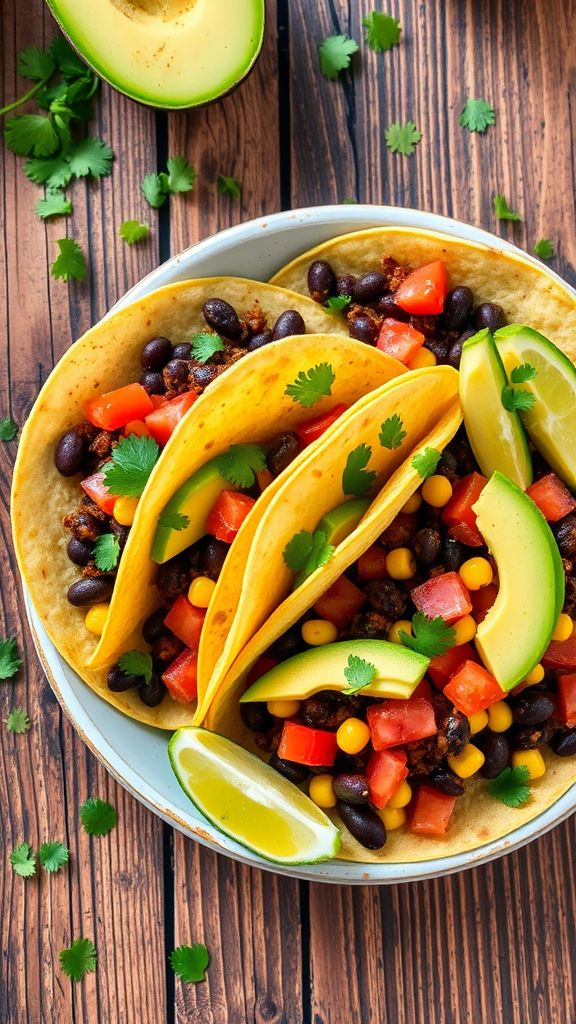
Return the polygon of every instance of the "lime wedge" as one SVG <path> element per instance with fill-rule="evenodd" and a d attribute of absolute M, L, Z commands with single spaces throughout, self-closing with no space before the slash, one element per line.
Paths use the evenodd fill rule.
<path fill-rule="evenodd" d="M 184 791 L 206 818 L 222 832 L 264 858 L 279 864 L 295 864 L 314 863 L 335 857 L 340 847 L 339 831 L 322 810 L 302 792 L 265 763 L 231 740 L 202 728 L 184 727 L 174 733 L 169 743 L 169 755 L 172 767 Z"/>
<path fill-rule="evenodd" d="M 576 436 L 576 368 L 566 356 L 552 343 L 536 331 L 523 325 L 511 325 L 497 331 L 494 339 L 509 378 L 514 367 L 527 363 L 536 369 L 536 376 L 522 385 L 523 389 L 534 395 L 535 401 L 531 409 L 521 413 L 522 420 L 535 446 L 551 466 L 570 488 L 576 489 L 576 447 L 574 443 Z"/>
<path fill-rule="evenodd" d="M 483 329 L 464 343 L 460 367 L 460 397 L 463 409 L 466 432 L 475 456 L 483 474 L 489 478 L 495 470 L 501 472 L 524 490 L 532 483 L 532 469 L 530 451 L 524 429 L 517 411 L 507 411 L 502 402 L 502 392 L 507 383 L 505 370 L 489 330 Z"/>

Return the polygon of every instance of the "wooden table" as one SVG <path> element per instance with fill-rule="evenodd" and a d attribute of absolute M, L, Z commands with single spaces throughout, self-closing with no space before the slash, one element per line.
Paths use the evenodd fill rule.
<path fill-rule="evenodd" d="M 9 487 L 16 443 L 0 445 L 3 635 L 17 635 L 26 660 L 16 684 L 0 683 L 0 717 L 16 704 L 27 707 L 35 722 L 28 736 L 13 737 L 2 728 L 0 761 L 1 913 L 0 1020 L 5 1024 L 272 1024 L 513 1024 L 566 1024 L 576 1019 L 576 933 L 575 818 L 527 848 L 490 865 L 435 882 L 367 889 L 310 885 L 239 866 L 175 834 L 116 785 L 76 736 L 50 691 L 31 645 L 10 540 Z M 130 286 L 169 255 L 229 224 L 283 208 L 356 199 L 424 208 L 502 232 L 529 250 L 542 235 L 553 239 L 558 254 L 551 265 L 573 283 L 576 279 L 574 192 L 576 113 L 575 0 L 390 0 L 403 28 L 402 46 L 378 57 L 363 45 L 351 73 L 329 83 L 318 72 L 316 46 L 325 35 L 344 31 L 361 39 L 360 17 L 372 8 L 368 1 L 269 0 L 266 42 L 256 70 L 243 86 L 219 104 L 191 113 L 153 113 L 103 86 L 95 131 L 113 146 L 117 158 L 111 178 L 73 188 L 74 216 L 43 225 L 33 213 L 38 194 L 12 155 L 3 150 L 1 335 L 8 358 L 0 376 L 0 416 L 10 411 L 21 424 L 54 360 Z M 18 95 L 15 54 L 24 46 L 48 42 L 56 28 L 41 0 L 4 0 L 1 25 L 3 104 Z M 138 191 L 141 177 L 178 152 L 186 154 L 199 171 L 194 195 L 177 197 L 156 216 Z M 69 869 L 24 882 L 13 874 L 6 856 L 15 844 L 58 837 L 71 847 Z M 90 283 L 65 285 L 49 276 L 56 240 L 67 230 L 90 254 Z M 176 983 L 165 956 L 176 944 L 204 940 L 213 956 L 206 984 Z M 80 934 L 93 937 L 98 949 L 98 971 L 74 986 L 58 970 L 58 951 Z M 91 793 L 111 800 L 118 808 L 118 826 L 105 840 L 91 840 L 78 828 L 77 807 Z M 468 134 L 456 121 L 466 95 L 487 97 L 497 107 L 497 125 L 482 136 Z M 413 158 L 392 155 L 384 144 L 384 128 L 392 121 L 413 119 L 424 134 Z M 151 241 L 130 250 L 118 237 L 119 223 L 136 216 L 153 225 Z M 502 191 L 524 218 L 517 226 L 497 225 L 492 208 L 493 191 Z M 244 186 L 241 204 L 219 196 L 214 185 L 218 173 L 237 176 Z"/>

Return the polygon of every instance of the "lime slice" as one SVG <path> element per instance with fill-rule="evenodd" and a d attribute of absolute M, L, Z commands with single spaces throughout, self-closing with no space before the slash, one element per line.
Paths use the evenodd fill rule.
<path fill-rule="evenodd" d="M 507 381 L 505 370 L 489 330 L 485 329 L 479 332 L 464 343 L 460 367 L 460 397 L 463 409 L 466 432 L 475 456 L 483 474 L 489 478 L 495 470 L 501 472 L 524 490 L 532 483 L 532 468 L 529 448 L 524 428 L 517 412 L 507 410 L 502 403 L 502 393 Z"/>
<path fill-rule="evenodd" d="M 201 728 L 186 727 L 175 731 L 169 743 L 169 755 L 172 767 L 184 791 L 206 818 L 225 834 L 264 858 L 279 864 L 295 864 L 314 863 L 335 857 L 340 847 L 339 831 L 322 810 L 302 792 L 265 763 L 229 739 Z"/>
<path fill-rule="evenodd" d="M 576 368 L 566 356 L 552 343 L 536 331 L 523 325 L 511 325 L 497 331 L 494 338 L 508 377 L 515 367 L 527 363 L 536 369 L 536 376 L 522 385 L 523 389 L 534 395 L 535 401 L 531 409 L 521 413 L 522 420 L 534 444 L 550 465 L 571 489 L 576 489 L 576 447 L 574 443 L 576 436 Z"/>

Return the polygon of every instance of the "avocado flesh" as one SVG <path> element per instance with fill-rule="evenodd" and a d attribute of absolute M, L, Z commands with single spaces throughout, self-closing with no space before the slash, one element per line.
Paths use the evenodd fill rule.
<path fill-rule="evenodd" d="M 318 525 L 317 530 L 325 532 L 328 543 L 337 546 L 354 530 L 369 507 L 371 503 L 370 499 L 356 499 L 341 504 L 327 513 Z"/>
<path fill-rule="evenodd" d="M 164 508 L 162 515 L 178 513 L 188 517 L 190 523 L 183 529 L 179 530 L 158 524 L 152 546 L 152 558 L 155 562 L 163 563 L 179 554 L 197 541 L 206 534 L 206 521 L 221 492 L 232 487 L 220 473 L 214 460 L 202 467 L 176 492 Z"/>
<path fill-rule="evenodd" d="M 564 579 L 562 565 L 552 532 L 540 511 L 527 495 L 503 474 L 496 472 L 487 483 L 473 509 L 477 516 L 477 525 L 497 563 L 499 582 L 499 590 L 494 604 L 478 627 L 475 640 L 477 649 L 484 663 L 505 692 L 519 684 L 539 661 L 549 644 L 564 597 Z"/>
<path fill-rule="evenodd" d="M 306 698 L 320 691 L 332 690 L 343 692 L 350 684 L 344 673 L 351 655 L 359 657 L 376 668 L 376 675 L 370 683 L 359 691 L 362 695 L 384 698 L 408 699 L 424 675 L 429 663 L 429 659 L 401 645 L 379 640 L 354 640 L 334 643 L 307 650 L 277 665 L 251 685 L 241 698 L 241 703 Z"/>
<path fill-rule="evenodd" d="M 81 55 L 101 77 L 130 97 L 155 106 L 174 109 L 199 105 L 221 96 L 235 86 L 250 70 L 261 48 L 264 26 L 264 0 L 170 0 L 47 0 L 61 28 Z"/>

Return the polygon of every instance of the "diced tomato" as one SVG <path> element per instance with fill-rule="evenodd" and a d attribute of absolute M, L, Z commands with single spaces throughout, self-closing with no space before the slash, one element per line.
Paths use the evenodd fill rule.
<path fill-rule="evenodd" d="M 85 403 L 85 415 L 88 421 L 101 429 L 108 431 L 114 431 L 123 426 L 131 420 L 142 419 L 154 409 L 148 393 L 140 383 L 133 383 L 97 397 Z"/>
<path fill-rule="evenodd" d="M 391 699 L 369 706 L 366 713 L 371 735 L 372 744 L 375 750 L 382 750 L 425 738 L 437 734 L 437 728 L 432 702 L 422 698 L 405 700 Z"/>
<path fill-rule="evenodd" d="M 247 686 L 252 684 L 258 679 L 269 671 L 278 664 L 278 659 L 272 657 L 267 655 L 262 655 L 256 662 L 251 669 L 247 677 Z"/>
<path fill-rule="evenodd" d="M 108 515 L 112 515 L 115 503 L 118 496 L 110 494 L 104 482 L 104 474 L 101 470 L 82 480 L 80 485 L 85 492 L 98 506 L 102 511 Z"/>
<path fill-rule="evenodd" d="M 150 399 L 152 403 L 153 409 L 157 409 L 167 404 L 169 400 L 165 395 L 151 395 Z"/>
<path fill-rule="evenodd" d="M 454 484 L 452 496 L 442 512 L 442 519 L 448 528 L 448 532 L 450 536 L 469 546 L 476 547 L 484 545 L 484 540 L 476 525 L 476 515 L 472 508 L 487 482 L 487 478 L 478 473 L 474 472 L 462 478 Z"/>
<path fill-rule="evenodd" d="M 546 667 L 557 669 L 571 669 L 576 671 L 576 629 L 566 641 L 551 641 L 542 659 L 542 663 Z"/>
<path fill-rule="evenodd" d="M 526 492 L 538 507 L 548 522 L 556 522 L 576 509 L 576 501 L 568 489 L 555 473 L 551 472 L 528 487 Z"/>
<path fill-rule="evenodd" d="M 430 683 L 425 677 L 417 686 L 413 692 L 410 699 L 412 700 L 422 698 L 429 701 L 435 696 Z"/>
<path fill-rule="evenodd" d="M 359 558 L 356 566 L 359 579 L 363 581 L 371 581 L 384 579 L 388 576 L 386 565 L 387 550 L 380 545 L 376 544 L 368 548 Z"/>
<path fill-rule="evenodd" d="M 310 420 L 298 424 L 295 429 L 303 445 L 306 446 L 319 438 L 326 430 L 334 424 L 337 420 L 349 407 L 345 404 L 338 404 L 329 412 Z"/>
<path fill-rule="evenodd" d="M 443 690 L 453 674 L 455 673 L 466 660 L 476 660 L 476 656 L 473 648 L 468 642 L 459 646 L 452 647 L 443 654 L 434 656 L 431 659 L 427 671 L 434 684 L 438 689 Z"/>
<path fill-rule="evenodd" d="M 472 602 L 474 615 L 488 612 L 495 602 L 498 592 L 498 587 L 495 583 L 491 583 L 475 591 L 471 592 L 470 597 Z"/>
<path fill-rule="evenodd" d="M 376 344 L 378 349 L 405 364 L 409 363 L 424 344 L 425 336 L 407 323 L 394 320 L 395 319 L 387 318 L 382 322 Z"/>
<path fill-rule="evenodd" d="M 206 529 L 209 534 L 226 543 L 231 544 L 255 503 L 255 499 L 243 493 L 230 490 L 222 490 L 206 521 Z"/>
<path fill-rule="evenodd" d="M 400 785 L 407 777 L 408 773 L 406 752 L 399 750 L 374 751 L 366 767 L 365 776 L 368 782 L 370 803 L 381 809 L 386 806 Z"/>
<path fill-rule="evenodd" d="M 409 826 L 410 831 L 417 834 L 441 836 L 445 834 L 448 829 L 457 798 L 454 796 L 450 796 L 427 784 L 423 784 L 418 788 L 414 802 L 413 810 Z"/>
<path fill-rule="evenodd" d="M 428 580 L 411 591 L 411 597 L 416 608 L 430 619 L 440 616 L 448 623 L 452 623 L 466 615 L 473 609 L 469 593 L 457 572 L 448 572 Z"/>
<path fill-rule="evenodd" d="M 258 486 L 260 493 L 263 493 L 266 488 L 271 484 L 274 479 L 271 472 L 266 468 L 265 468 L 256 474 L 256 478 Z"/>
<path fill-rule="evenodd" d="M 193 390 L 182 394 L 157 407 L 144 418 L 150 433 L 160 446 L 165 446 L 179 422 L 194 403 L 199 396 Z"/>
<path fill-rule="evenodd" d="M 123 433 L 126 437 L 132 434 L 136 436 L 151 436 L 150 431 L 143 420 L 132 420 L 125 425 Z"/>
<path fill-rule="evenodd" d="M 164 620 L 164 625 L 189 648 L 196 652 L 199 650 L 200 636 L 207 610 L 194 607 L 185 595 L 180 595 L 175 600 Z"/>
<path fill-rule="evenodd" d="M 558 675 L 558 709 L 559 715 L 563 724 L 570 728 L 576 727 L 576 673 Z"/>
<path fill-rule="evenodd" d="M 350 581 L 344 574 L 318 599 L 314 606 L 314 610 L 320 618 L 330 621 L 340 629 L 344 628 L 348 623 L 361 609 L 365 603 L 366 597 L 364 593 Z"/>
<path fill-rule="evenodd" d="M 435 261 L 413 271 L 402 283 L 395 293 L 394 298 L 395 303 L 406 311 L 414 315 L 437 315 L 443 311 L 445 298 L 448 290 L 448 282 L 445 264 L 441 261 Z"/>
<path fill-rule="evenodd" d="M 198 657 L 197 653 L 191 650 L 185 649 L 168 667 L 162 675 L 163 680 L 171 697 L 176 701 L 182 703 L 188 703 L 197 698 L 197 675 Z"/>
<path fill-rule="evenodd" d="M 277 755 L 282 759 L 310 766 L 319 766 L 332 767 L 338 750 L 335 733 L 309 727 L 287 720 L 284 724 Z"/>
<path fill-rule="evenodd" d="M 466 660 L 452 677 L 444 689 L 444 696 L 448 698 L 458 710 L 468 717 L 486 708 L 495 702 L 503 699 L 504 693 L 497 681 L 484 667 L 471 660 Z"/>

